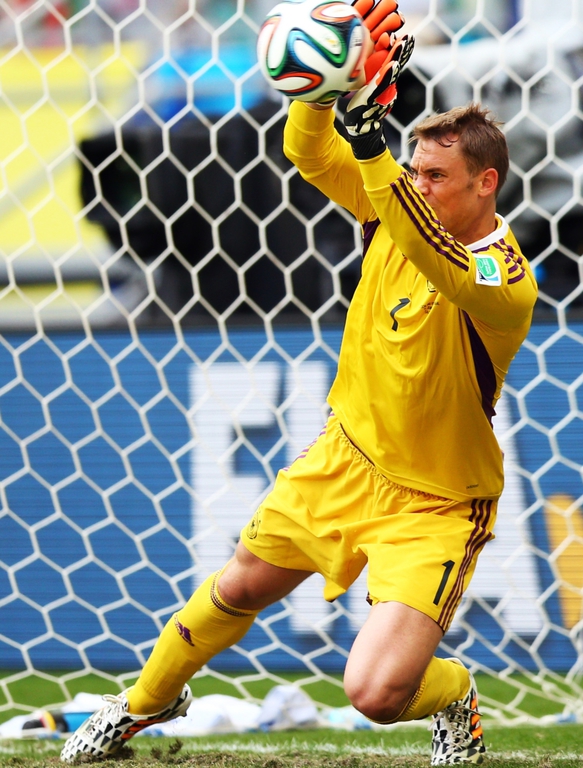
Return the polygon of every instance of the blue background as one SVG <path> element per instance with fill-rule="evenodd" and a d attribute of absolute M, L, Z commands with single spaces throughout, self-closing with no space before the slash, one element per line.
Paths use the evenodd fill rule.
<path fill-rule="evenodd" d="M 151 645 L 159 633 L 152 612 L 163 622 L 192 593 L 193 563 L 188 541 L 192 534 L 189 453 L 180 450 L 192 438 L 187 416 L 189 406 L 188 376 L 192 366 L 214 356 L 217 363 L 236 360 L 229 347 L 248 360 L 265 348 L 261 360 L 278 360 L 285 366 L 284 353 L 295 358 L 315 342 L 311 331 L 275 331 L 275 345 L 260 330 L 229 332 L 228 343 L 217 333 L 192 331 L 179 340 L 172 332 L 145 332 L 136 337 L 121 333 L 104 333 L 89 339 L 78 332 L 44 337 L 17 335 L 3 337 L 0 349 L 0 475 L 4 487 L 0 526 L 0 669 L 25 667 L 21 644 L 36 640 L 27 652 L 37 669 L 81 669 L 88 662 L 99 670 L 133 670 L 142 666 L 135 645 Z M 511 369 L 508 381 L 510 392 L 529 387 L 540 372 L 547 372 L 524 397 L 530 423 L 517 432 L 517 446 L 522 467 L 533 473 L 554 456 L 548 431 L 570 412 L 569 399 L 561 385 L 571 385 L 583 371 L 583 324 L 571 325 L 567 336 L 551 324 L 534 326 Z M 583 494 L 581 472 L 567 466 L 564 459 L 583 466 L 583 430 L 580 416 L 558 430 L 556 462 L 543 473 L 539 485 L 545 497 L 561 491 L 577 498 Z M 538 650 L 547 666 L 558 670 L 571 668 L 576 656 L 570 641 L 552 630 Z M 317 636 L 293 633 L 285 619 L 276 624 L 279 637 L 298 653 L 311 652 L 322 645 Z M 261 656 L 262 663 L 273 670 L 297 669 L 302 663 L 282 649 Z M 487 613 L 477 608 L 469 616 L 485 637 L 495 643 L 503 633 Z M 355 634 L 341 616 L 329 628 L 330 635 L 341 648 L 349 648 Z M 530 517 L 532 542 L 546 552 L 549 548 L 542 511 Z M 220 669 L 242 669 L 246 663 L 241 655 L 227 650 L 210 665 Z M 341 671 L 345 657 L 333 650 L 318 657 L 316 663 L 325 671 Z M 249 650 L 270 643 L 259 626 L 254 627 L 241 645 Z M 476 660 L 495 667 L 501 663 L 476 641 L 468 651 Z M 544 606 L 551 621 L 561 626 L 560 606 L 556 595 L 549 596 Z M 537 558 L 541 591 L 554 579 L 544 558 Z M 323 341 L 333 352 L 339 349 L 341 329 L 322 332 Z M 527 650 L 514 645 L 509 652 L 529 668 L 537 666 Z M 307 359 L 327 360 L 332 378 L 335 368 L 334 356 L 321 347 Z M 237 472 L 257 472 L 258 464 L 239 456 Z M 570 393 L 579 410 L 583 410 L 581 386 Z M 537 500 L 533 487 L 525 483 L 528 504 Z M 274 471 L 282 460 L 280 454 L 273 459 Z M 280 435 L 260 437 L 269 444 Z M 164 496 L 158 505 L 151 498 L 158 493 Z M 107 609 L 98 617 L 91 607 Z M 128 568 L 122 580 L 115 573 Z"/>

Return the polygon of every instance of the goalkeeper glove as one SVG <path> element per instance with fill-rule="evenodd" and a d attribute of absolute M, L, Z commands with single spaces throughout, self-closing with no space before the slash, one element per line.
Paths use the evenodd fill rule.
<path fill-rule="evenodd" d="M 397 10 L 398 6 L 396 0 L 354 0 L 353 6 L 363 19 L 364 26 L 369 30 L 370 37 L 374 44 L 374 48 L 368 56 L 364 65 L 364 82 L 368 84 L 384 65 L 395 42 L 394 32 L 402 27 L 405 22 L 404 18 Z M 330 107 L 335 103 L 336 97 L 317 103 L 320 107 Z"/>
<path fill-rule="evenodd" d="M 396 81 L 412 55 L 415 39 L 411 36 L 406 35 L 397 40 L 389 52 L 382 67 L 369 84 L 361 88 L 352 98 L 348 104 L 344 118 L 344 124 L 348 133 L 354 155 L 359 160 L 371 159 L 381 154 L 385 149 L 385 141 L 381 122 L 393 107 L 397 97 Z"/>
<path fill-rule="evenodd" d="M 396 0 L 354 0 L 352 4 L 355 9 L 361 16 L 374 44 L 374 50 L 367 59 L 365 66 L 365 73 L 366 83 L 370 82 L 375 74 L 379 71 L 385 62 L 395 41 L 394 33 L 401 29 L 405 22 L 404 18 L 398 11 L 398 5 Z"/>
<path fill-rule="evenodd" d="M 352 5 L 362 18 L 365 26 L 369 29 L 373 41 L 376 45 L 384 33 L 391 35 L 397 31 L 404 25 L 405 21 L 404 17 L 398 12 L 398 3 L 394 0 L 354 0 Z"/>

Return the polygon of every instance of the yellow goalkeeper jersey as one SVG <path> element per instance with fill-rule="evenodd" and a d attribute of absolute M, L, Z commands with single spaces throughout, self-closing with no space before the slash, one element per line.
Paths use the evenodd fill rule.
<path fill-rule="evenodd" d="M 299 102 L 292 102 L 284 132 L 284 151 L 306 180 L 353 214 L 363 227 L 363 272 L 348 311 L 336 376 L 327 399 L 348 436 L 389 481 L 450 499 L 497 498 L 503 489 L 503 458 L 491 423 L 509 365 L 527 334 L 537 293 L 534 276 L 505 220 L 497 216 L 497 229 L 480 241 L 464 247 L 445 230 L 414 185 L 410 174 L 387 152 L 371 160 L 356 162 L 347 141 L 335 131 L 333 110 L 316 111 Z"/>

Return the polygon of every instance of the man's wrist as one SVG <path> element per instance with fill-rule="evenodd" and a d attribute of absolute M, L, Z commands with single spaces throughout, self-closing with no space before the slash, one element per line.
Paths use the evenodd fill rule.
<path fill-rule="evenodd" d="M 368 160 L 379 156 L 385 152 L 386 146 L 382 125 L 380 128 L 369 133 L 356 135 L 349 135 L 351 147 L 354 155 L 357 160 Z"/>

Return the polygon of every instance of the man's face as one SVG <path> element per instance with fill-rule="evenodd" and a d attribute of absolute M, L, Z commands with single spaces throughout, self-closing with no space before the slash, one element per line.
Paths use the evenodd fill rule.
<path fill-rule="evenodd" d="M 415 185 L 432 208 L 447 231 L 466 245 L 475 241 L 474 236 L 475 222 L 483 213 L 484 197 L 482 191 L 482 174 L 471 176 L 457 140 L 450 144 L 451 138 L 443 146 L 433 140 L 419 140 L 410 165 Z"/>

